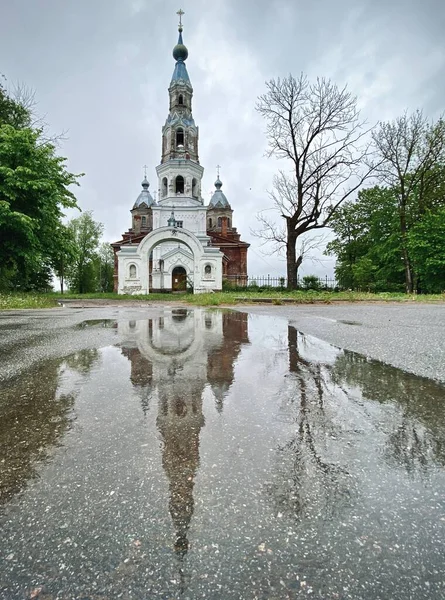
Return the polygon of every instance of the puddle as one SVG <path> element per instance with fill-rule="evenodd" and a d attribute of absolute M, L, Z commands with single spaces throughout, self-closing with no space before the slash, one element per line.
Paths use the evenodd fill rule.
<path fill-rule="evenodd" d="M 283 319 L 230 312 L 178 309 L 150 319 L 85 321 L 82 327 L 115 327 L 117 345 L 82 351 L 43 364 L 0 388 L 0 548 L 3 558 L 0 597 L 20 600 L 40 588 L 42 598 L 293 598 L 300 597 L 372 599 L 442 598 L 444 592 L 443 561 L 445 545 L 445 387 L 299 333 Z"/>
<path fill-rule="evenodd" d="M 75 326 L 76 329 L 95 328 L 117 328 L 117 321 L 110 319 L 95 319 L 93 320 L 87 320 L 83 321 Z"/>

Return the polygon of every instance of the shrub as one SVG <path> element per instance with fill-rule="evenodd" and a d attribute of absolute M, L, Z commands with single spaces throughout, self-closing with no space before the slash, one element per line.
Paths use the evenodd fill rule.
<path fill-rule="evenodd" d="M 320 288 L 320 281 L 318 277 L 314 275 L 307 275 L 303 277 L 302 282 L 302 288 L 306 290 L 319 290 Z"/>

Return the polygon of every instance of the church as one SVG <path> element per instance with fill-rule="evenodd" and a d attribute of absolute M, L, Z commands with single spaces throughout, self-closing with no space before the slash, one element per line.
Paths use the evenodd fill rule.
<path fill-rule="evenodd" d="M 247 279 L 247 252 L 249 244 L 240 240 L 240 236 L 233 224 L 233 210 L 223 191 L 218 169 L 214 192 L 207 207 L 202 196 L 202 179 L 204 170 L 199 161 L 199 130 L 195 123 L 192 113 L 193 90 L 185 63 L 189 52 L 183 41 L 182 10 L 179 10 L 179 40 L 172 52 L 176 62 L 169 88 L 169 112 L 162 130 L 162 143 L 161 162 L 156 168 L 158 187 L 157 194 L 151 194 L 146 174 L 142 182 L 142 188 L 131 210 L 131 228 L 122 235 L 122 239 L 112 244 L 114 251 L 114 290 L 120 294 L 147 294 L 151 292 L 178 292 L 188 290 L 198 293 L 221 290 L 223 278 L 243 285 Z"/>

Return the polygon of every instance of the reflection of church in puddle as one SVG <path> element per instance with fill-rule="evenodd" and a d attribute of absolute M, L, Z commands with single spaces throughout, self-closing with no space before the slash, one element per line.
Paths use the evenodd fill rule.
<path fill-rule="evenodd" d="M 188 549 L 187 535 L 194 507 L 193 491 L 195 475 L 199 466 L 199 435 L 204 424 L 203 405 L 203 391 L 209 385 L 214 395 L 216 409 L 221 413 L 225 396 L 234 380 L 234 364 L 243 344 L 248 343 L 248 332 L 247 315 L 242 313 L 207 312 L 199 310 L 176 309 L 152 319 L 119 323 L 119 333 L 123 340 L 122 352 L 131 362 L 131 381 L 141 400 L 144 412 L 148 411 L 150 399 L 157 396 L 158 400 L 157 426 L 164 442 L 162 464 L 169 481 L 170 498 L 169 509 L 174 525 L 176 534 L 175 551 L 183 557 Z"/>

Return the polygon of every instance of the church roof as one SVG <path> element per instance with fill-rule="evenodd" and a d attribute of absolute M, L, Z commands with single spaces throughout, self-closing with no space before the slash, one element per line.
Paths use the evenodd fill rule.
<path fill-rule="evenodd" d="M 231 208 L 231 207 L 225 195 L 221 190 L 222 184 L 221 179 L 220 181 L 219 176 L 215 182 L 216 189 L 212 196 L 209 204 L 209 208 Z"/>
<path fill-rule="evenodd" d="M 169 114 L 167 118 L 167 124 L 171 125 L 182 124 L 187 127 L 194 127 L 195 125 L 194 119 L 191 115 L 188 117 L 184 115 L 180 115 L 177 112 L 169 113 Z"/>
<path fill-rule="evenodd" d="M 185 63 L 182 61 L 178 61 L 175 66 L 175 68 L 173 74 L 171 83 L 178 82 L 182 80 L 183 81 L 190 84 L 190 80 Z"/>
<path fill-rule="evenodd" d="M 179 36 L 177 45 L 173 48 L 173 56 L 177 62 L 176 63 L 171 82 L 171 85 L 177 82 L 183 82 L 191 86 L 191 84 L 185 63 L 188 56 L 188 48 L 184 45 L 182 37 L 182 26 L 180 26 L 179 31 Z"/>
<path fill-rule="evenodd" d="M 145 204 L 147 208 L 148 208 L 156 204 L 154 200 L 149 191 L 149 182 L 145 176 L 142 182 L 142 190 L 139 195 L 134 204 L 133 208 L 141 208 Z"/>

